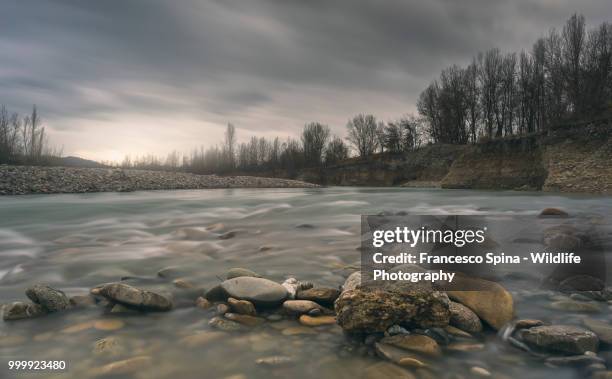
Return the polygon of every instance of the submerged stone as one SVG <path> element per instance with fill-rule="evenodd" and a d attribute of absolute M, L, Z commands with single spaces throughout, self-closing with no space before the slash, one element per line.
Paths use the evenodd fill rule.
<path fill-rule="evenodd" d="M 55 312 L 64 310 L 70 307 L 70 301 L 64 292 L 45 285 L 37 284 L 26 290 L 26 296 L 35 303 L 40 305 L 48 312 Z"/>
<path fill-rule="evenodd" d="M 167 311 L 171 309 L 173 305 L 169 299 L 159 294 L 149 291 L 140 289 L 121 283 L 109 283 L 99 288 L 99 294 L 112 301 L 122 304 L 126 306 L 148 311 Z"/>
<path fill-rule="evenodd" d="M 525 343 L 529 346 L 545 350 L 569 354 L 583 354 L 588 351 L 597 351 L 599 343 L 598 337 L 593 332 L 574 326 L 556 325 L 550 326 L 540 326 L 527 329 L 521 331 L 521 335 Z"/>

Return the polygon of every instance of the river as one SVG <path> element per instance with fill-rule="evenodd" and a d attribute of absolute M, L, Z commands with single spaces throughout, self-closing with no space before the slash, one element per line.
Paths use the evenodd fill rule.
<path fill-rule="evenodd" d="M 0 196 L 0 303 L 25 299 L 24 290 L 33 283 L 46 283 L 71 295 L 86 294 L 94 285 L 126 278 L 128 283 L 173 291 L 179 298 L 181 289 L 173 288 L 172 279 L 181 278 L 205 289 L 217 284 L 230 267 L 246 267 L 279 282 L 290 276 L 322 286 L 339 287 L 351 269 L 359 268 L 360 215 L 402 211 L 423 214 L 501 214 L 536 215 L 545 207 L 558 207 L 573 213 L 610 215 L 612 211 L 612 197 L 537 193 L 389 188 L 369 188 L 332 187 L 316 189 L 248 189 L 164 191 L 67 195 Z M 298 324 L 290 320 L 271 322 L 246 333 L 226 334 L 199 346 L 186 344 L 183 337 L 211 328 L 206 324 L 213 314 L 191 306 L 179 306 L 171 312 L 121 316 L 106 314 L 97 307 L 51 315 L 33 320 L 0 323 L 0 377 L 50 377 L 86 379 L 94 373 L 93 367 L 133 356 L 148 356 L 153 358 L 132 377 L 141 378 L 244 378 L 309 378 L 356 378 L 378 359 L 347 342 L 339 327 L 323 327 L 311 334 L 286 335 L 285 330 Z M 564 378 L 581 377 L 575 370 L 550 368 L 523 352 L 509 346 L 490 331 L 481 338 L 487 344 L 483 351 L 471 353 L 449 353 L 429 364 L 439 378 L 465 378 L 471 366 L 485 367 L 497 377 Z M 68 370 L 55 374 L 11 374 L 6 367 L 8 359 L 67 360 Z M 579 316 L 546 309 L 547 298 L 516 298 L 519 317 L 537 317 L 553 322 Z M 292 356 L 296 361 L 290 365 L 270 368 L 255 364 L 256 359 L 275 355 Z M 109 336 L 115 337 L 118 347 L 111 355 L 95 354 L 96 341 Z M 92 321 L 120 319 L 118 327 L 95 326 Z M 609 305 L 604 302 L 596 317 L 609 320 Z M 156 274 L 163 269 L 168 274 L 163 279 Z"/>

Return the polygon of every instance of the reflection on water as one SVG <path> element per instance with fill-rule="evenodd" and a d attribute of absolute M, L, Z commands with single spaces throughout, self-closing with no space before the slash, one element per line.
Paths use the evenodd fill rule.
<path fill-rule="evenodd" d="M 250 190 L 246 189 L 1 197 L 0 205 L 0 302 L 23 300 L 25 287 L 42 282 L 63 290 L 69 295 L 83 294 L 97 284 L 126 278 L 135 285 L 170 291 L 180 300 L 181 289 L 174 288 L 172 280 L 179 277 L 200 287 L 211 288 L 230 267 L 246 267 L 277 281 L 293 276 L 323 286 L 338 287 L 350 270 L 359 268 L 360 215 L 402 211 L 423 214 L 489 214 L 532 215 L 547 207 L 560 207 L 572 213 L 609 215 L 612 210 L 611 197 L 550 195 L 536 193 L 394 189 L 327 188 L 323 189 Z M 336 326 L 319 327 L 315 333 L 295 334 L 286 331 L 298 325 L 292 320 L 269 322 L 246 333 L 211 332 L 207 323 L 213 314 L 179 302 L 176 310 L 164 314 L 109 315 L 96 308 L 53 315 L 34 320 L 0 324 L 0 354 L 4 372 L 7 359 L 63 359 L 68 361 L 69 370 L 52 377 L 86 378 L 96 373 L 91 368 L 110 362 L 136 356 L 152 357 L 137 371 L 136 378 L 200 377 L 295 378 L 309 377 L 356 378 L 377 360 L 360 347 L 351 345 Z M 448 354 L 430 363 L 433 373 L 443 378 L 468 371 L 474 365 L 507 377 L 576 377 L 575 371 L 547 368 L 526 354 L 509 346 L 492 333 L 482 336 L 486 341 L 484 352 Z M 549 310 L 548 306 L 559 294 L 541 291 L 532 293 L 515 293 L 519 317 L 538 318 L 549 322 L 580 323 L 581 314 Z M 257 359 L 276 355 L 293 357 L 291 364 L 272 367 L 256 365 Z M 600 311 L 591 317 L 609 319 L 608 303 L 599 303 Z M 101 351 L 95 342 L 107 337 L 113 348 Z M 172 274 L 165 278 L 158 277 L 156 272 L 166 267 Z M 207 338 L 185 338 L 199 332 L 212 333 Z M 114 324 L 95 321 L 120 320 Z M 38 373 L 19 377 L 42 377 Z"/>

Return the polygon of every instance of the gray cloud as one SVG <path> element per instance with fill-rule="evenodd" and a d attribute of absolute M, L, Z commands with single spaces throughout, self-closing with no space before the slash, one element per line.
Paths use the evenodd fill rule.
<path fill-rule="evenodd" d="M 254 133 L 295 135 L 304 123 L 315 119 L 330 124 L 336 133 L 343 134 L 345 121 L 356 112 L 371 112 L 386 120 L 414 110 L 414 103 L 420 91 L 446 66 L 455 63 L 465 64 L 478 51 L 496 46 L 509 51 L 528 47 L 552 27 L 560 27 L 573 12 L 583 13 L 591 25 L 612 19 L 610 0 L 586 0 L 579 3 L 569 0 L 385 0 L 247 0 L 165 0 L 4 0 L 0 8 L 0 102 L 15 110 L 26 111 L 34 102 L 39 106 L 56 143 L 64 144 L 66 152 L 97 158 L 114 158 L 121 153 L 186 149 L 199 144 L 215 144 L 226 122 L 235 122 L 243 139 Z"/>

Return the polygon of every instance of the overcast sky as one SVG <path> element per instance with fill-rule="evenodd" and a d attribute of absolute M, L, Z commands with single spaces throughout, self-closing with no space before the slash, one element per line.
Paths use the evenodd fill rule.
<path fill-rule="evenodd" d="M 414 111 L 418 94 L 445 67 L 453 63 L 464 64 L 477 52 L 494 46 L 510 52 L 528 47 L 552 27 L 560 27 L 573 12 L 583 13 L 590 25 L 612 20 L 611 0 L 204 0 L 2 0 L 0 4 L 0 102 L 13 111 L 26 112 L 36 103 L 54 144 L 64 146 L 64 153 L 93 159 L 120 160 L 124 154 L 165 153 L 175 149 L 185 152 L 198 145 L 211 146 L 221 141 L 227 121 L 236 124 L 239 140 L 245 140 L 254 134 L 269 136 L 297 136 L 304 123 L 317 120 L 331 126 L 333 132 L 344 137 L 347 118 L 358 113 L 371 113 L 386 121 Z"/>

